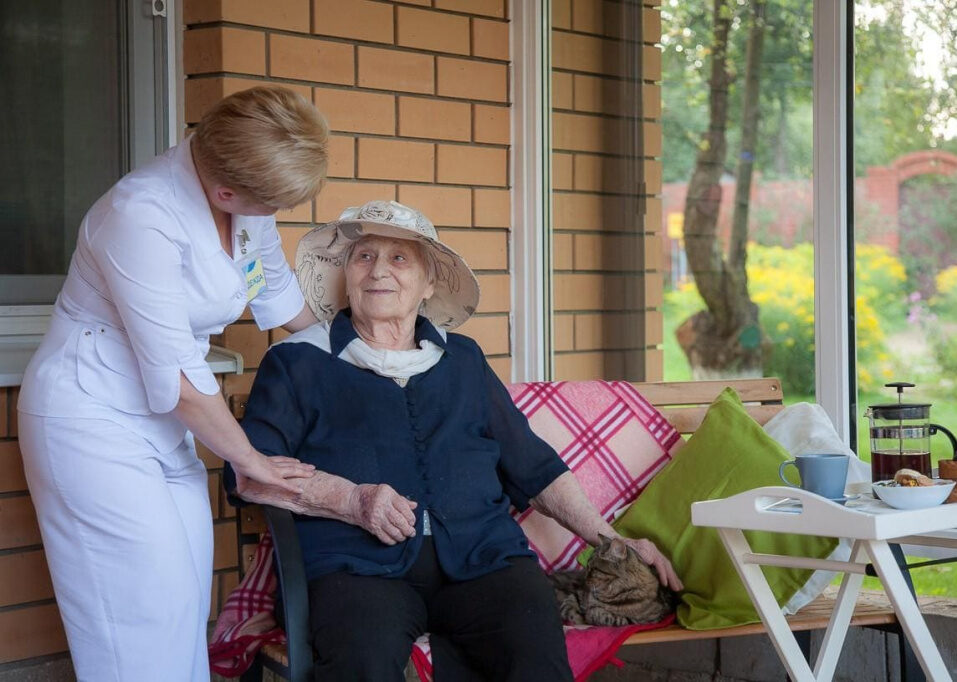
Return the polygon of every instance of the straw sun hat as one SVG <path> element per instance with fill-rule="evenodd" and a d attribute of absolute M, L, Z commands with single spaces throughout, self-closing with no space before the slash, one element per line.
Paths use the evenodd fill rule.
<path fill-rule="evenodd" d="M 319 320 L 330 320 L 340 310 L 348 306 L 344 270 L 346 253 L 350 245 L 369 235 L 417 241 L 424 244 L 435 273 L 435 292 L 424 304 L 421 313 L 437 326 L 452 329 L 464 323 L 475 311 L 479 298 L 479 287 L 475 276 L 462 257 L 438 240 L 436 228 L 421 212 L 393 201 L 377 201 L 345 209 L 338 219 L 315 228 L 301 238 L 296 253 L 296 273 L 306 300 Z"/>

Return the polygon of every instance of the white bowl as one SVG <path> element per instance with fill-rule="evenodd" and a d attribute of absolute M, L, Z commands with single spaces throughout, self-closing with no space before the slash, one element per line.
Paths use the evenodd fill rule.
<path fill-rule="evenodd" d="M 916 486 L 912 487 L 893 485 L 893 480 L 876 482 L 872 484 L 873 494 L 890 506 L 899 509 L 918 509 L 931 507 L 939 505 L 946 499 L 955 485 L 955 481 L 935 478 L 933 486 Z"/>

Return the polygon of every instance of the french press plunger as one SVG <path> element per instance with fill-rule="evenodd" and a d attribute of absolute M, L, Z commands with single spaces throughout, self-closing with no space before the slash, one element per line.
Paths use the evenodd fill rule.
<path fill-rule="evenodd" d="M 892 479 L 897 471 L 903 468 L 913 469 L 927 476 L 932 476 L 930 436 L 940 431 L 947 435 L 957 458 L 957 440 L 952 432 L 943 426 L 930 422 L 930 403 L 901 403 L 904 388 L 913 388 L 915 384 L 904 382 L 891 382 L 884 386 L 897 389 L 898 403 L 867 406 L 865 413 L 869 420 L 872 477 L 873 481 Z"/>

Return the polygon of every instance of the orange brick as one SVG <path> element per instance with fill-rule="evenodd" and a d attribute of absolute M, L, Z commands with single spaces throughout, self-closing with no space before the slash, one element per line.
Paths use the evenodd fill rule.
<path fill-rule="evenodd" d="M 444 96 L 503 102 L 507 101 L 507 65 L 445 57 L 437 57 L 437 94 Z"/>
<path fill-rule="evenodd" d="M 437 178 L 440 183 L 475 185 L 493 185 L 506 186 L 508 181 L 508 158 L 506 149 L 460 145 L 449 145 L 439 144 L 437 152 Z"/>
<path fill-rule="evenodd" d="M 235 394 L 246 394 L 250 393 L 255 376 L 255 371 L 249 371 L 242 374 L 232 374 L 224 376 L 224 392 L 227 397 Z"/>
<path fill-rule="evenodd" d="M 478 309 L 479 313 L 506 312 L 511 311 L 511 285 L 510 274 L 484 274 L 477 276 L 481 293 Z"/>
<path fill-rule="evenodd" d="M 413 207 L 423 212 L 435 225 L 445 227 L 470 227 L 472 222 L 471 215 L 472 206 L 471 192 L 468 188 L 452 187 L 444 187 L 432 185 L 400 185 L 398 191 L 398 202 Z"/>
<path fill-rule="evenodd" d="M 633 33 L 633 27 L 638 25 L 635 13 L 640 10 L 640 3 L 615 3 L 604 0 L 574 0 L 572 26 L 576 32 L 597 34 L 615 38 L 637 41 L 639 37 Z M 650 8 L 644 8 L 642 16 L 642 41 L 654 43 L 659 41 L 661 36 L 660 19 L 660 12 Z"/>
<path fill-rule="evenodd" d="M 355 81 L 355 60 L 354 49 L 352 45 L 312 38 L 274 34 L 270 38 L 270 76 L 317 82 L 353 85 Z"/>
<path fill-rule="evenodd" d="M 641 236 L 642 242 L 641 248 L 643 252 L 643 268 L 647 271 L 661 271 L 663 268 L 663 254 L 664 252 L 661 234 L 645 234 Z"/>
<path fill-rule="evenodd" d="M 366 0 L 351 0 L 347 3 L 340 0 L 313 0 L 313 20 L 312 33 L 372 42 L 394 43 L 393 7 L 388 4 Z"/>
<path fill-rule="evenodd" d="M 637 191 L 637 186 L 629 187 L 629 178 L 636 181 L 640 179 L 636 168 L 629 169 L 629 165 L 636 166 L 640 163 L 642 168 L 648 163 L 619 157 L 601 156 L 580 153 L 574 155 L 574 189 L 582 191 L 626 193 Z"/>
<path fill-rule="evenodd" d="M 610 210 L 605 207 L 605 199 L 600 195 L 592 194 L 555 192 L 552 198 L 552 216 L 554 229 L 561 230 L 573 229 L 578 230 L 590 230 L 605 229 L 605 216 L 610 214 Z"/>
<path fill-rule="evenodd" d="M 53 598 L 53 587 L 43 551 L 35 550 L 0 555 L 0 606 L 8 606 Z"/>
<path fill-rule="evenodd" d="M 661 157 L 662 151 L 662 127 L 660 123 L 649 121 L 642 122 L 643 141 L 644 139 L 643 152 L 645 156 Z"/>
<path fill-rule="evenodd" d="M 565 153 L 553 153 L 551 159 L 551 177 L 553 189 L 558 190 L 569 190 L 573 189 L 573 155 Z"/>
<path fill-rule="evenodd" d="M 35 511 L 29 496 L 21 496 L 0 498 L 0 549 L 8 549 L 38 544 L 41 542 Z"/>
<path fill-rule="evenodd" d="M 643 111 L 642 113 L 644 118 L 661 118 L 661 85 L 644 83 L 642 87 L 642 103 Z"/>
<path fill-rule="evenodd" d="M 313 210 L 313 202 L 311 201 L 299 205 L 290 209 L 282 209 L 276 212 L 276 219 L 278 223 L 289 222 L 296 222 L 305 223 L 312 222 Z"/>
<path fill-rule="evenodd" d="M 624 354 L 620 352 L 576 352 L 556 354 L 554 359 L 555 373 L 555 380 L 590 380 L 597 379 L 612 380 L 624 377 Z"/>
<path fill-rule="evenodd" d="M 503 106 L 495 106 L 479 104 L 472 105 L 474 113 L 474 141 L 483 143 L 508 145 L 511 141 L 510 121 L 510 108 Z"/>
<path fill-rule="evenodd" d="M 591 115 L 560 113 L 554 113 L 552 117 L 554 149 L 578 151 L 614 153 L 620 150 L 622 142 L 619 135 L 622 130 L 622 125 L 620 119 L 612 119 L 600 116 Z"/>
<path fill-rule="evenodd" d="M 635 271 L 644 269 L 642 243 L 636 235 L 575 234 L 574 239 L 574 270 Z"/>
<path fill-rule="evenodd" d="M 552 107 L 555 109 L 571 109 L 574 107 L 573 84 L 573 74 L 562 72 L 552 70 Z"/>
<path fill-rule="evenodd" d="M 214 570 L 226 569 L 237 566 L 238 553 L 236 527 L 234 522 L 214 523 Z"/>
<path fill-rule="evenodd" d="M 237 323 L 226 327 L 223 334 L 225 347 L 240 353 L 244 360 L 244 367 L 250 369 L 258 367 L 268 346 L 268 337 L 266 333 L 259 330 L 257 325 Z"/>
<path fill-rule="evenodd" d="M 643 35 L 643 41 L 647 43 L 656 43 L 661 41 L 662 31 L 661 13 L 659 9 L 647 7 L 643 11 L 642 19 Z"/>
<path fill-rule="evenodd" d="M 622 116 L 636 116 L 636 99 L 639 95 L 638 89 L 640 85 L 623 80 L 589 75 L 575 74 L 573 78 L 574 96 L 574 108 L 578 111 L 601 113 Z"/>
<path fill-rule="evenodd" d="M 643 171 L 645 186 L 644 190 L 646 194 L 660 194 L 662 190 L 662 162 L 659 160 L 652 160 L 646 159 L 643 164 Z"/>
<path fill-rule="evenodd" d="M 55 604 L 47 604 L 0 612 L 0 664 L 18 660 L 59 653 L 67 651 L 67 644 L 60 614 Z"/>
<path fill-rule="evenodd" d="M 509 47 L 509 26 L 507 22 L 481 19 L 472 19 L 472 55 L 481 57 L 508 61 L 510 56 Z"/>
<path fill-rule="evenodd" d="M 393 0 L 398 4 L 404 4 L 424 6 L 431 6 L 433 0 Z"/>
<path fill-rule="evenodd" d="M 358 51 L 358 86 L 393 91 L 428 93 L 435 93 L 434 59 L 431 55 L 409 52 L 359 46 Z"/>
<path fill-rule="evenodd" d="M 552 68 L 608 75 L 623 75 L 620 60 L 621 44 L 617 41 L 588 35 L 553 31 L 552 40 Z"/>
<path fill-rule="evenodd" d="M 358 161 L 358 174 L 359 178 L 405 180 L 430 182 L 434 180 L 435 151 L 434 144 L 372 138 L 360 138 L 359 142 Z"/>
<path fill-rule="evenodd" d="M 575 350 L 606 350 L 643 348 L 645 344 L 644 315 L 640 313 L 603 313 L 599 314 L 579 314 L 575 316 Z"/>
<path fill-rule="evenodd" d="M 399 135 L 407 137 L 417 137 L 469 141 L 471 133 L 471 112 L 469 103 L 410 97 L 399 97 Z"/>
<path fill-rule="evenodd" d="M 553 315 L 553 334 L 554 350 L 558 352 L 574 350 L 574 322 L 575 316 L 571 314 L 559 314 Z"/>
<path fill-rule="evenodd" d="M 314 91 L 315 104 L 326 116 L 332 130 L 337 131 L 357 132 L 373 134 L 394 135 L 396 127 L 395 118 L 395 104 L 394 97 L 390 95 L 324 87 L 316 87 Z"/>
<path fill-rule="evenodd" d="M 663 343 L 664 339 L 664 327 L 663 314 L 661 310 L 646 310 L 643 314 L 645 329 L 645 343 L 649 345 L 659 345 Z"/>
<path fill-rule="evenodd" d="M 369 201 L 376 200 L 394 200 L 396 196 L 395 186 L 390 184 L 363 182 L 349 182 L 336 181 L 328 183 L 320 194 L 317 206 L 317 221 L 324 222 L 335 220 L 345 208 L 359 206 Z"/>
<path fill-rule="evenodd" d="M 495 17 L 505 18 L 505 0 L 436 0 L 435 7 L 437 8 L 472 14 L 478 14 Z"/>
<path fill-rule="evenodd" d="M 509 350 L 509 334 L 508 317 L 504 315 L 476 316 L 472 317 L 455 331 L 470 337 L 477 342 L 485 354 L 507 354 Z"/>
<path fill-rule="evenodd" d="M 552 266 L 555 271 L 569 271 L 573 269 L 573 235 L 566 233 L 559 233 L 555 232 L 552 237 L 552 243 L 553 259 Z"/>
<path fill-rule="evenodd" d="M 17 441 L 0 441 L 0 492 L 15 492 L 27 490 L 21 455 Z"/>
<path fill-rule="evenodd" d="M 183 35 L 183 69 L 185 74 L 219 72 L 223 71 L 259 75 L 265 75 L 265 36 L 264 32 L 228 27 L 216 27 L 188 30 Z"/>
<path fill-rule="evenodd" d="M 661 232 L 663 228 L 662 221 L 662 203 L 660 198 L 650 197 L 645 199 L 645 219 L 644 228 L 646 232 L 652 233 Z"/>
<path fill-rule="evenodd" d="M 189 0 L 183 3 L 183 19 L 185 24 L 204 23 L 223 21 L 304 33 L 309 32 L 309 19 L 310 7 L 309 0 L 276 0 L 266 3 L 261 0 Z"/>
<path fill-rule="evenodd" d="M 595 274 L 557 274 L 554 278 L 554 300 L 555 310 L 621 310 L 625 305 L 624 279 L 620 276 Z"/>
<path fill-rule="evenodd" d="M 646 349 L 641 357 L 644 366 L 641 381 L 658 382 L 670 379 L 664 375 L 664 357 L 663 350 L 659 349 Z"/>
<path fill-rule="evenodd" d="M 439 230 L 440 239 L 463 257 L 471 268 L 475 270 L 508 270 L 508 252 L 507 233 L 498 231 L 458 230 Z"/>
<path fill-rule="evenodd" d="M 283 252 L 290 267 L 295 268 L 295 255 L 299 240 L 313 228 L 310 226 L 300 226 L 292 227 L 280 226 L 278 229 L 282 245 Z M 275 341 L 270 335 L 267 343 L 271 343 Z"/>
<path fill-rule="evenodd" d="M 571 29 L 571 0 L 552 0 L 552 29 Z M 553 30 L 553 41 L 555 32 L 557 31 Z"/>
<path fill-rule="evenodd" d="M 16 406 L 18 402 L 19 387 L 12 387 L 3 392 L 6 403 L 6 408 L 5 431 L 6 436 L 16 438 L 18 434 L 18 423 L 16 410 Z M 2 421 L 0 421 L 0 426 L 3 426 Z M 0 401 L 0 405 L 3 405 L 2 401 Z"/>
<path fill-rule="evenodd" d="M 512 381 L 511 374 L 511 358 L 506 356 L 501 356 L 499 357 L 488 357 L 487 361 L 489 365 L 501 381 L 506 384 Z"/>
<path fill-rule="evenodd" d="M 224 97 L 239 91 L 258 86 L 269 85 L 274 85 L 292 90 L 300 94 L 307 100 L 311 101 L 311 88 L 302 85 L 286 83 L 277 83 L 273 84 L 259 80 L 229 77 L 213 77 L 211 78 L 191 78 L 185 81 L 184 88 L 185 100 L 185 113 L 187 123 L 194 123 L 199 121 L 204 113 L 216 103 Z"/>
<path fill-rule="evenodd" d="M 289 337 L 292 334 L 281 327 L 279 327 L 269 330 L 269 337 L 270 345 L 277 343 Z"/>
<path fill-rule="evenodd" d="M 475 188 L 473 192 L 474 212 L 474 223 L 476 227 L 503 227 L 507 228 L 511 226 L 511 198 L 509 190 L 489 189 L 481 189 Z"/>
<path fill-rule="evenodd" d="M 331 135 L 329 139 L 328 151 L 329 159 L 327 174 L 329 178 L 350 178 L 355 176 L 355 152 L 356 140 L 352 137 Z"/>
<path fill-rule="evenodd" d="M 431 51 L 461 54 L 469 54 L 469 19 L 463 16 L 414 8 L 398 7 L 396 43 L 401 46 Z"/>

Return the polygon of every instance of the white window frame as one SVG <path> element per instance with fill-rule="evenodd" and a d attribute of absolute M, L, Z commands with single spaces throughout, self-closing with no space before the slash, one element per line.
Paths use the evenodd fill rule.
<path fill-rule="evenodd" d="M 816 399 L 830 416 L 843 440 L 850 445 L 853 432 L 852 333 L 853 300 L 849 298 L 851 238 L 849 232 L 847 105 L 849 73 L 848 59 L 848 0 L 815 0 L 813 7 L 814 173 L 813 177 L 814 237 Z M 551 246 L 548 231 L 550 208 L 549 158 L 550 142 L 549 48 L 551 11 L 549 0 L 533 0 L 516 4 L 511 25 L 513 104 L 512 129 L 513 206 L 512 257 L 512 378 L 518 382 L 551 378 L 551 301 L 550 282 Z"/>

